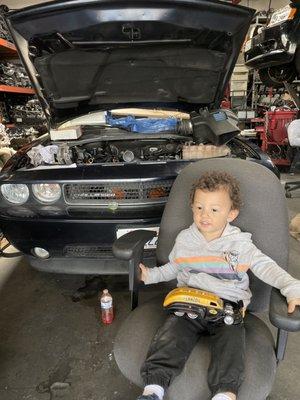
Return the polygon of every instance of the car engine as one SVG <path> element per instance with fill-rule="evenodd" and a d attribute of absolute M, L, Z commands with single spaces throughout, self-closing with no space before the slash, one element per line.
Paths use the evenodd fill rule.
<path fill-rule="evenodd" d="M 184 142 L 184 139 L 175 141 L 176 140 L 161 139 L 155 140 L 118 141 L 91 143 L 84 145 L 70 147 L 73 161 L 78 164 L 87 163 L 98 163 L 131 162 L 144 161 L 167 160 L 180 159 L 181 157 L 182 146 Z"/>

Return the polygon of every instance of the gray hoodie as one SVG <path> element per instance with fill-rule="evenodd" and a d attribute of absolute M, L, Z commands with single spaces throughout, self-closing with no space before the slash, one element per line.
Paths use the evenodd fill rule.
<path fill-rule="evenodd" d="M 212 292 L 220 297 L 234 302 L 242 300 L 246 307 L 249 303 L 252 295 L 249 286 L 249 278 L 247 272 L 249 268 L 259 279 L 272 286 L 278 288 L 288 301 L 294 298 L 300 298 L 300 281 L 293 278 L 270 258 L 264 254 L 253 244 L 250 233 L 243 232 L 237 227 L 227 224 L 221 236 L 211 241 L 207 241 L 198 229 L 194 223 L 189 228 L 180 232 L 177 237 L 173 248 L 169 256 L 169 262 L 163 266 L 149 269 L 149 273 L 145 284 L 149 284 L 167 281 L 177 278 L 178 286 L 188 286 Z"/>

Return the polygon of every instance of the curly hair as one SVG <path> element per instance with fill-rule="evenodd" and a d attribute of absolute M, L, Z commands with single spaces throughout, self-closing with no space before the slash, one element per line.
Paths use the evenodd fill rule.
<path fill-rule="evenodd" d="M 235 178 L 226 172 L 222 171 L 210 171 L 203 174 L 198 181 L 193 184 L 190 196 L 190 200 L 191 204 L 193 203 L 196 190 L 200 189 L 201 190 L 211 192 L 221 189 L 224 189 L 228 191 L 232 204 L 232 209 L 238 210 L 242 207 L 242 202 L 239 183 Z"/>

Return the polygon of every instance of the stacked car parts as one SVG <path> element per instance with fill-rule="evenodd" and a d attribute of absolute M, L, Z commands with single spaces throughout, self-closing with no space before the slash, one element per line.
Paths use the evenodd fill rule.
<path fill-rule="evenodd" d="M 0 65 L 0 83 L 4 85 L 10 86 L 25 87 L 31 87 L 31 85 L 28 77 L 24 68 L 24 67 L 19 64 L 10 62 L 1 62 Z"/>
<path fill-rule="evenodd" d="M 12 42 L 12 39 L 10 34 L 7 29 L 5 22 L 1 14 L 0 17 L 0 38 L 7 40 L 8 42 Z"/>

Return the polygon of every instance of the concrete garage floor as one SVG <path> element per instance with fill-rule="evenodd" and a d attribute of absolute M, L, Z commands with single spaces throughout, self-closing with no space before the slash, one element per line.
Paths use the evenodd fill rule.
<path fill-rule="evenodd" d="M 11 259 L 0 259 L 0 400 L 18 400 L 22 399 L 39 400 L 57 399 L 70 400 L 133 400 L 140 393 L 140 389 L 127 381 L 119 372 L 113 357 L 113 345 L 115 336 L 122 322 L 129 313 L 129 295 L 127 289 L 127 277 L 105 277 L 106 282 L 113 295 L 116 308 L 116 318 L 111 326 L 103 326 L 100 322 L 96 298 L 85 300 L 75 303 L 71 301 L 71 296 L 76 289 L 83 284 L 84 280 L 82 276 L 51 275 L 40 273 L 31 269 L 22 257 Z M 300 334 L 290 333 L 286 357 L 278 369 L 276 382 L 271 396 L 271 400 L 298 400 L 300 391 L 299 371 L 300 367 Z M 290 237 L 290 272 L 300 280 L 300 243 Z M 300 211 L 300 197 L 287 200 L 291 218 Z M 156 295 L 158 288 L 152 285 L 141 296 L 141 300 Z"/>

